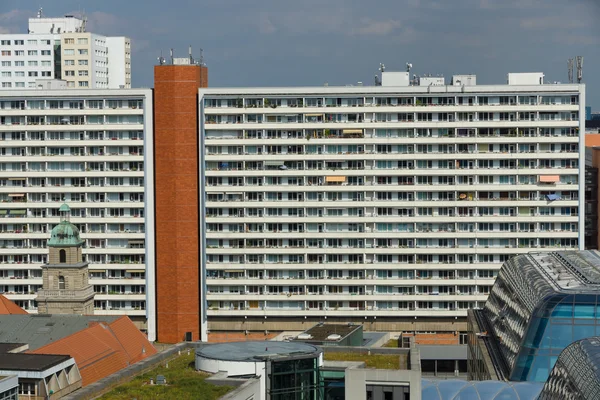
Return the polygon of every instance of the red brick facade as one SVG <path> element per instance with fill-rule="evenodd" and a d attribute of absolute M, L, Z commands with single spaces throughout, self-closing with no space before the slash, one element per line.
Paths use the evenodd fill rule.
<path fill-rule="evenodd" d="M 185 65 L 163 65 L 155 67 L 154 118 L 156 233 L 157 337 L 157 341 L 165 343 L 176 343 L 184 340 L 186 332 L 192 332 L 192 340 L 200 340 L 200 295 L 199 290 L 200 252 L 198 171 L 198 88 L 207 86 L 208 72 L 206 67 Z"/>

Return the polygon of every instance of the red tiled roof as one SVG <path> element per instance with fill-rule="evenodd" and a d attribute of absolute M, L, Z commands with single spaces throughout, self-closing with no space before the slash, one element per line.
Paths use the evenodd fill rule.
<path fill-rule="evenodd" d="M 28 313 L 16 304 L 4 296 L 0 294 L 0 315 L 24 314 L 28 314 Z"/>
<path fill-rule="evenodd" d="M 157 352 L 153 345 L 149 342 L 144 334 L 138 330 L 128 317 L 124 316 L 110 323 L 95 323 L 83 330 L 31 352 L 39 354 L 70 354 L 75 360 L 82 375 L 83 387 L 97 381 L 145 358 Z"/>

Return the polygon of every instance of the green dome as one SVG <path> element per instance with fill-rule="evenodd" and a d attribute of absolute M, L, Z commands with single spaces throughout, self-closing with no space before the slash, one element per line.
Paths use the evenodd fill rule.
<path fill-rule="evenodd" d="M 63 204 L 59 209 L 62 218 L 61 222 L 52 229 L 51 233 L 51 237 L 47 244 L 50 247 L 71 247 L 80 246 L 84 243 L 80 238 L 80 233 L 76 226 L 69 222 L 70 210 L 69 206 L 67 204 Z"/>

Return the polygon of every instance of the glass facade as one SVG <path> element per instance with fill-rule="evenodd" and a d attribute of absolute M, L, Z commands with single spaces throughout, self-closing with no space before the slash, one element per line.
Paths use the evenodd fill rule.
<path fill-rule="evenodd" d="M 422 400 L 479 400 L 483 399 L 490 400 L 535 400 L 540 392 L 542 385 L 537 383 L 530 382 L 514 383 L 516 382 L 484 381 L 479 382 L 456 380 L 424 380 L 422 382 Z"/>
<path fill-rule="evenodd" d="M 600 378 L 598 369 L 600 356 L 600 337 L 592 337 L 575 342 L 567 347 L 560 355 L 540 395 L 539 400 L 552 400 L 557 399 L 566 400 L 589 399 L 600 399 Z"/>
<path fill-rule="evenodd" d="M 319 400 L 323 398 L 322 393 L 322 380 L 319 371 L 319 358 L 312 358 L 296 359 L 270 362 L 271 369 L 269 389 L 270 399 L 275 400 Z"/>
<path fill-rule="evenodd" d="M 596 252 L 536 253 L 515 257 L 504 264 L 483 312 L 493 331 L 493 335 L 497 340 L 499 349 L 508 369 L 507 376 L 511 381 L 546 381 L 559 355 L 569 344 L 580 339 L 600 334 L 600 298 L 596 282 L 597 276 L 597 267 L 594 263 L 594 258 L 599 258 Z"/>

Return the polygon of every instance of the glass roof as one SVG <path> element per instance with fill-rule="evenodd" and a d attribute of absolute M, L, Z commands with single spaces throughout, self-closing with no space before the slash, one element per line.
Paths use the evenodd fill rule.
<path fill-rule="evenodd" d="M 535 400 L 539 395 L 544 383 L 530 382 L 479 381 L 451 380 L 436 380 L 422 379 L 422 400 Z"/>

